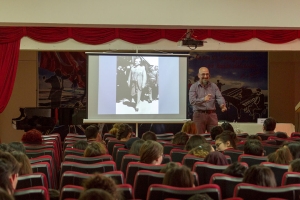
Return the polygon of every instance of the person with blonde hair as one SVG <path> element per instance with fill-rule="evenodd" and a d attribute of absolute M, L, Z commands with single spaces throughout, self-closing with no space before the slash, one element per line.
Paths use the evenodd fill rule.
<path fill-rule="evenodd" d="M 286 165 L 290 164 L 290 163 L 293 159 L 293 157 L 288 147 L 286 146 L 284 146 L 278 149 L 274 152 L 268 155 L 268 161 L 271 162 L 278 164 L 282 164 Z"/>
<path fill-rule="evenodd" d="M 196 125 L 194 121 L 186 121 L 183 125 L 181 131 L 182 132 L 184 132 L 188 134 L 197 134 L 197 130 Z"/>
<path fill-rule="evenodd" d="M 33 173 L 30 161 L 26 154 L 22 153 L 24 152 L 16 151 L 12 151 L 11 153 L 14 157 L 19 163 L 20 164 L 20 168 L 18 174 L 21 175 L 31 174 Z"/>
<path fill-rule="evenodd" d="M 140 162 L 143 163 L 150 164 L 159 165 L 162 163 L 163 157 L 163 146 L 159 143 L 155 141 L 151 140 L 149 140 L 144 142 L 140 149 Z"/>
<path fill-rule="evenodd" d="M 201 158 L 205 158 L 209 153 L 214 151 L 214 150 L 211 144 L 207 143 L 204 143 L 190 150 L 190 151 L 187 153 Z"/>
<path fill-rule="evenodd" d="M 102 143 L 96 142 L 91 142 L 87 147 L 84 152 L 84 157 L 92 157 L 99 156 L 103 155 L 107 153 L 107 149 L 106 148 Z"/>

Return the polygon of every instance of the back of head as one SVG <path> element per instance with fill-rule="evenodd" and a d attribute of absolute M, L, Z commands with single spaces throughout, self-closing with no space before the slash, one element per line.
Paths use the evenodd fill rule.
<path fill-rule="evenodd" d="M 175 162 L 169 162 L 163 167 L 162 168 L 160 171 L 160 173 L 166 173 L 169 169 L 181 166 L 177 163 Z"/>
<path fill-rule="evenodd" d="M 129 149 L 129 154 L 131 154 L 139 156 L 140 154 L 140 150 L 145 141 L 142 139 L 137 139 L 139 140 L 135 140 L 131 146 L 130 151 Z"/>
<path fill-rule="evenodd" d="M 111 194 L 106 191 L 102 189 L 98 189 L 94 188 L 96 189 L 90 189 L 82 192 L 78 200 L 115 200 Z"/>
<path fill-rule="evenodd" d="M 159 143 L 155 141 L 149 140 L 147 142 L 146 140 L 142 146 L 141 145 L 140 154 L 140 162 L 143 163 L 151 164 L 161 156 L 163 155 L 163 146 Z"/>
<path fill-rule="evenodd" d="M 131 135 L 132 131 L 132 128 L 127 124 L 120 124 L 116 138 L 119 140 L 125 139 L 129 139 Z"/>
<path fill-rule="evenodd" d="M 268 155 L 268 161 L 271 162 L 278 164 L 282 164 L 286 165 L 290 163 L 293 159 L 292 154 L 290 152 L 289 148 L 285 146 L 282 147 L 276 150 L 276 152 L 274 152 Z"/>
<path fill-rule="evenodd" d="M 221 128 L 222 127 L 224 131 L 228 131 L 235 132 L 233 126 L 229 123 L 225 122 L 221 124 Z"/>
<path fill-rule="evenodd" d="M 144 133 L 143 132 L 142 139 L 146 141 L 148 140 L 151 140 L 156 141 L 157 139 L 157 137 L 155 133 L 151 131 L 148 131 Z"/>
<path fill-rule="evenodd" d="M 191 121 L 186 121 L 183 125 L 181 131 L 182 132 L 184 132 L 190 134 L 196 134 L 197 132 L 197 130 L 195 122 Z"/>
<path fill-rule="evenodd" d="M 289 167 L 289 171 L 292 172 L 300 172 L 300 159 L 299 158 L 294 160 L 290 163 Z"/>
<path fill-rule="evenodd" d="M 273 172 L 269 167 L 258 165 L 254 165 L 250 167 L 246 171 L 244 175 L 243 182 L 244 183 L 248 183 L 257 185 L 262 186 L 272 187 L 276 187 L 276 182 L 275 177 Z"/>
<path fill-rule="evenodd" d="M 205 162 L 216 165 L 228 165 L 228 162 L 225 156 L 225 155 L 220 152 L 216 151 L 212 152 L 211 152 L 205 157 L 204 162 Z"/>
<path fill-rule="evenodd" d="M 247 169 L 246 167 L 242 165 L 238 162 L 235 162 L 233 163 L 226 168 L 223 172 L 223 174 L 225 174 L 236 177 L 244 177 L 244 174 Z"/>
<path fill-rule="evenodd" d="M 204 158 L 212 151 L 214 151 L 211 145 L 212 144 L 206 143 L 204 143 L 200 145 L 199 146 L 194 148 L 189 151 L 189 154 L 202 158 Z"/>
<path fill-rule="evenodd" d="M 73 148 L 76 149 L 85 150 L 88 145 L 88 142 L 85 140 L 78 140 L 73 144 Z"/>
<path fill-rule="evenodd" d="M 19 173 L 18 171 L 19 175 L 33 174 L 31 173 L 33 173 L 30 161 L 26 154 L 22 153 L 24 152 L 16 151 L 12 151 L 11 153 L 18 162 L 19 162 L 20 166 Z"/>
<path fill-rule="evenodd" d="M 262 141 L 261 137 L 257 135 L 250 135 L 246 138 L 249 140 L 250 139 L 255 139 L 261 141 Z"/>
<path fill-rule="evenodd" d="M 21 152 L 26 153 L 26 150 L 24 145 L 22 144 L 24 143 L 18 142 L 11 142 L 8 144 L 10 148 L 16 151 L 20 151 Z"/>
<path fill-rule="evenodd" d="M 0 144 L 0 151 L 5 152 L 11 152 L 12 150 L 8 144 L 4 143 Z"/>
<path fill-rule="evenodd" d="M 194 178 L 191 173 L 191 170 L 187 167 L 183 165 L 183 166 L 171 168 L 166 172 L 163 180 L 163 184 L 166 185 L 178 187 L 193 187 L 194 183 Z"/>
<path fill-rule="evenodd" d="M 119 195 L 119 194 L 117 190 L 117 186 L 115 182 L 110 178 L 98 173 L 97 173 L 92 176 L 86 179 L 83 183 L 84 191 L 86 191 L 90 189 L 101 189 L 106 191 L 114 197 L 114 199 L 118 199 Z"/>
<path fill-rule="evenodd" d="M 107 151 L 105 146 L 102 143 L 98 142 L 91 142 L 87 147 L 84 152 L 84 157 L 91 157 L 100 156 L 106 154 Z"/>
<path fill-rule="evenodd" d="M 117 128 L 113 128 L 109 130 L 109 133 L 116 137 L 119 129 Z"/>
<path fill-rule="evenodd" d="M 189 138 L 190 137 L 186 134 L 188 133 L 182 132 L 177 132 L 174 136 L 173 141 L 172 139 L 172 144 L 179 145 L 186 145 L 187 142 Z"/>
<path fill-rule="evenodd" d="M 289 149 L 293 157 L 293 159 L 295 159 L 300 158 L 300 142 L 289 142 L 284 146 L 287 146 Z"/>
<path fill-rule="evenodd" d="M 264 149 L 262 144 L 261 141 L 254 139 L 249 139 L 245 142 L 244 147 L 244 154 L 247 154 L 257 156 L 263 156 Z"/>
<path fill-rule="evenodd" d="M 92 125 L 88 126 L 85 130 L 85 133 L 87 140 L 94 139 L 96 139 L 99 132 L 99 128 L 98 127 L 94 125 Z"/>
<path fill-rule="evenodd" d="M 274 118 L 270 117 L 271 118 L 268 118 L 264 121 L 263 126 L 264 130 L 267 131 L 274 131 L 276 127 L 276 122 Z"/>
<path fill-rule="evenodd" d="M 203 136 L 199 135 L 194 135 L 190 137 L 186 144 L 185 149 L 185 150 L 189 151 L 194 148 L 205 143 L 207 143 L 206 139 Z"/>
<path fill-rule="evenodd" d="M 219 140 L 223 143 L 229 142 L 231 147 L 235 149 L 236 149 L 237 139 L 237 137 L 235 133 L 231 131 L 226 130 L 228 131 L 224 131 L 219 135 L 217 135 L 215 139 L 216 141 Z"/>
<path fill-rule="evenodd" d="M 287 139 L 288 137 L 287 133 L 286 132 L 282 132 L 278 131 L 280 132 L 275 132 L 275 136 L 279 138 L 282 138 Z"/>
<path fill-rule="evenodd" d="M 42 133 L 39 131 L 35 129 L 32 129 L 23 134 L 22 139 L 21 139 L 23 143 L 28 144 L 42 144 Z"/>
<path fill-rule="evenodd" d="M 223 128 L 220 126 L 216 126 L 212 128 L 210 132 L 210 133 L 212 140 L 215 140 L 216 136 L 221 134 L 223 132 Z"/>

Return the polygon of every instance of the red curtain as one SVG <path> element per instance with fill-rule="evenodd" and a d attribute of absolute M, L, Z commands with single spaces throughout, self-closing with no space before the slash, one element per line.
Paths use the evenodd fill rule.
<path fill-rule="evenodd" d="M 47 43 L 59 42 L 71 38 L 82 43 L 94 45 L 106 43 L 117 39 L 121 39 L 128 42 L 136 44 L 144 44 L 153 42 L 161 39 L 165 39 L 176 42 L 185 37 L 186 29 L 139 29 L 117 28 L 76 28 L 54 27 L 1 27 L 0 30 L 0 107 L 0 114 L 5 108 L 11 95 L 14 83 L 18 61 L 19 49 L 21 38 L 26 36 L 37 41 Z M 210 38 L 220 41 L 230 43 L 244 42 L 253 38 L 257 38 L 268 43 L 277 44 L 286 43 L 300 38 L 300 30 L 227 30 L 195 29 L 193 33 L 192 37 L 196 39 L 203 40 Z"/>

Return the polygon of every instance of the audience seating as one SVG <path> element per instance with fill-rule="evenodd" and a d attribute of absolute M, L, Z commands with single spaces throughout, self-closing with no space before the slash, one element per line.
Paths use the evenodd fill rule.
<path fill-rule="evenodd" d="M 243 178 L 241 177 L 235 177 L 225 174 L 220 173 L 216 173 L 212 175 L 210 180 L 210 184 L 215 184 L 219 185 L 219 186 L 221 190 L 223 200 L 224 199 L 228 198 L 233 197 L 234 191 L 235 186 L 240 183 L 242 183 Z"/>
<path fill-rule="evenodd" d="M 25 188 L 37 186 L 44 186 L 47 190 L 48 188 L 48 181 L 45 174 L 44 173 L 36 172 L 36 173 L 24 175 L 18 176 L 18 181 L 16 189 L 20 189 Z"/>
<path fill-rule="evenodd" d="M 50 200 L 49 193 L 48 194 L 48 189 L 43 186 L 36 186 L 32 187 L 26 188 L 16 190 L 14 193 L 14 199 L 17 200 L 37 200 Z"/>
<path fill-rule="evenodd" d="M 126 178 L 127 175 L 126 175 L 128 163 L 136 161 L 139 161 L 140 160 L 140 156 L 138 156 L 131 154 L 126 154 L 128 155 L 124 155 L 124 158 L 123 156 L 121 166 L 121 170 L 124 174 Z"/>
<path fill-rule="evenodd" d="M 162 165 L 163 164 L 167 164 L 167 163 L 171 162 L 171 156 L 169 155 L 163 155 Z"/>
<path fill-rule="evenodd" d="M 63 154 L 65 158 L 67 155 L 74 155 L 83 156 L 84 152 L 84 150 L 77 149 L 71 148 L 67 148 L 64 150 L 64 154 Z"/>
<path fill-rule="evenodd" d="M 227 165 L 222 165 L 224 166 L 210 164 L 205 162 L 196 162 L 193 167 L 193 171 L 197 173 L 198 175 L 199 181 L 199 185 L 209 184 L 211 176 L 216 173 L 221 173 L 229 166 Z"/>
<path fill-rule="evenodd" d="M 243 154 L 243 151 L 234 149 L 227 149 L 223 151 L 224 155 L 230 156 L 232 162 L 234 162 L 238 161 L 238 159 L 239 155 Z"/>
<path fill-rule="evenodd" d="M 126 176 L 126 183 L 129 184 L 134 185 L 134 181 L 136 173 L 140 170 L 147 170 L 151 171 L 158 172 L 166 165 L 164 164 L 160 165 L 156 165 L 148 164 L 137 162 L 130 162 L 127 167 L 126 173 L 125 178 Z"/>
<path fill-rule="evenodd" d="M 247 133 L 238 133 L 240 134 L 236 134 L 238 138 L 246 138 L 250 135 Z"/>
<path fill-rule="evenodd" d="M 282 178 L 284 174 L 284 173 L 288 171 L 288 167 L 290 166 L 286 165 L 283 165 L 270 162 L 262 162 L 261 165 L 268 167 L 272 170 L 275 176 L 276 180 L 277 186 L 280 186 L 282 182 Z"/>
<path fill-rule="evenodd" d="M 282 177 L 282 182 L 281 184 L 282 186 L 292 184 L 300 184 L 300 173 L 298 172 L 285 172 L 283 176 Z"/>
<path fill-rule="evenodd" d="M 129 150 L 124 148 L 119 148 L 118 150 L 117 148 L 116 161 L 115 159 L 117 170 L 121 170 L 121 166 L 122 160 L 124 156 L 124 155 L 129 154 Z"/>
<path fill-rule="evenodd" d="M 84 190 L 82 186 L 71 185 L 67 185 L 63 187 L 60 192 L 60 200 L 68 199 L 69 198 L 73 199 L 77 199 L 79 198 L 82 191 Z"/>
<path fill-rule="evenodd" d="M 188 151 L 180 149 L 172 149 L 170 153 L 171 158 L 173 162 L 179 162 L 181 163 L 183 159 L 183 158 L 188 152 Z"/>
<path fill-rule="evenodd" d="M 117 149 L 118 150 L 120 148 L 124 148 L 125 146 L 125 144 L 115 144 L 113 148 L 112 156 L 114 161 L 116 160 Z"/>
<path fill-rule="evenodd" d="M 270 136 L 274 136 L 274 134 L 258 133 L 256 135 L 261 137 L 261 138 L 263 141 L 268 139 Z"/>
<path fill-rule="evenodd" d="M 291 134 L 291 138 L 298 137 L 300 137 L 300 132 L 292 132 Z"/>
<path fill-rule="evenodd" d="M 54 180 L 52 173 L 52 171 L 49 163 L 47 162 L 40 162 L 32 164 L 31 165 L 33 173 L 39 172 L 45 174 L 46 178 L 47 176 L 48 184 L 49 188 L 56 189 L 57 187 L 56 180 Z"/>
<path fill-rule="evenodd" d="M 67 155 L 64 160 L 65 161 L 80 163 L 87 164 L 91 164 L 107 161 L 113 161 L 113 160 L 112 156 L 107 154 L 108 155 L 104 155 L 92 157 L 88 157 L 73 155 Z"/>
<path fill-rule="evenodd" d="M 265 156 L 269 155 L 269 154 L 274 152 L 281 147 L 280 146 L 280 145 L 265 144 L 264 142 L 263 147 L 264 149 L 266 154 L 265 155 Z"/>
<path fill-rule="evenodd" d="M 180 145 L 168 144 L 167 143 L 163 145 L 164 150 L 164 154 L 170 154 L 171 150 L 174 149 L 182 149 L 183 150 L 185 146 L 184 145 Z"/>
<path fill-rule="evenodd" d="M 249 167 L 253 165 L 256 165 L 267 161 L 267 156 L 257 156 L 245 154 L 243 154 L 239 156 L 238 159 L 239 162 L 243 162 L 247 163 Z"/>
<path fill-rule="evenodd" d="M 115 144 L 121 144 L 125 145 L 125 142 L 124 141 L 120 141 L 115 139 L 114 140 L 110 140 L 107 142 L 107 146 L 108 152 L 111 156 L 113 152 L 113 148 Z"/>
<path fill-rule="evenodd" d="M 185 188 L 169 186 L 161 184 L 153 184 L 149 187 L 147 195 L 147 200 L 154 200 L 152 199 L 159 200 L 163 200 L 169 198 L 183 199 L 187 199 L 195 194 L 200 194 L 205 193 L 215 200 L 220 200 L 222 199 L 221 195 L 221 191 L 219 186 L 215 184 L 208 184 L 189 188 Z"/>
<path fill-rule="evenodd" d="M 26 155 L 28 156 L 29 160 L 30 158 L 34 158 L 45 155 L 49 155 L 53 158 L 54 164 L 56 167 L 56 169 L 59 169 L 60 161 L 58 153 L 52 148 L 48 148 L 46 149 L 30 150 L 26 150 Z"/>
<path fill-rule="evenodd" d="M 117 191 L 123 195 L 123 198 L 127 200 L 128 199 L 135 199 L 135 197 L 133 191 L 132 185 L 128 184 L 122 184 L 118 185 Z"/>
<path fill-rule="evenodd" d="M 104 132 L 103 137 L 104 142 L 107 137 L 115 138 L 115 135 L 114 135 L 110 133 L 105 133 Z"/>
<path fill-rule="evenodd" d="M 174 136 L 170 136 L 168 137 L 157 137 L 157 142 L 163 142 L 161 143 L 167 142 L 171 142 L 173 140 Z"/>
<path fill-rule="evenodd" d="M 291 200 L 298 200 L 300 195 L 300 184 L 293 184 L 285 186 L 273 187 L 267 187 L 250 184 L 244 183 L 239 183 L 235 188 L 234 193 L 234 197 L 239 197 L 244 199 L 245 200 L 254 200 L 252 199 L 259 200 L 265 200 L 269 198 L 281 198 Z"/>
<path fill-rule="evenodd" d="M 195 162 L 204 162 L 204 158 L 201 158 L 190 154 L 186 154 L 183 158 L 182 160 L 182 164 L 185 165 L 191 169 L 193 168 Z"/>

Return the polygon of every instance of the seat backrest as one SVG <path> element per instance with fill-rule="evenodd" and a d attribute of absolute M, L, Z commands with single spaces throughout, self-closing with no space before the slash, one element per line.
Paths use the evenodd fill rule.
<path fill-rule="evenodd" d="M 274 134 L 258 133 L 256 135 L 261 137 L 261 138 L 263 141 L 268 139 L 270 136 L 274 136 Z"/>
<path fill-rule="evenodd" d="M 177 148 L 178 149 L 182 149 L 183 150 L 185 146 L 184 145 L 180 145 L 168 144 L 164 144 L 163 146 L 164 150 L 164 154 L 170 154 L 171 150 Z"/>
<path fill-rule="evenodd" d="M 97 163 L 105 161 L 111 161 L 113 160 L 112 156 L 107 154 L 108 155 L 104 155 L 92 157 L 88 157 L 73 155 L 66 155 L 65 159 L 63 160 L 65 161 L 81 163 L 86 164 L 90 164 Z"/>
<path fill-rule="evenodd" d="M 71 162 L 64 161 L 61 165 L 61 176 L 64 172 L 69 171 L 73 171 L 80 172 L 88 174 L 92 174 L 96 172 L 102 173 L 116 170 L 116 166 L 114 161 L 106 161 L 98 163 L 90 164 L 86 164 Z"/>
<path fill-rule="evenodd" d="M 57 170 L 58 168 L 59 170 L 60 160 L 58 153 L 52 148 L 47 148 L 45 149 L 30 150 L 26 150 L 26 154 L 28 157 L 29 158 L 34 158 L 45 155 L 49 155 L 53 158 L 54 164 Z"/>
<path fill-rule="evenodd" d="M 161 142 L 159 141 L 165 142 L 169 142 L 173 140 L 174 138 L 174 136 L 170 136 L 166 137 L 157 137 L 157 142 Z"/>
<path fill-rule="evenodd" d="M 125 178 L 126 176 L 126 183 L 129 184 L 134 185 L 134 181 L 136 173 L 140 170 L 147 170 L 151 171 L 158 172 L 166 165 L 164 164 L 160 165 L 156 165 L 148 164 L 137 162 L 130 162 L 127 167 L 127 172 Z"/>
<path fill-rule="evenodd" d="M 221 195 L 221 191 L 219 186 L 215 184 L 208 184 L 194 187 L 188 188 L 175 187 L 161 184 L 153 184 L 149 187 L 147 195 L 147 200 L 154 200 L 152 199 L 159 200 L 163 200 L 167 198 L 186 199 L 196 194 L 201 194 L 205 193 L 215 200 L 220 200 L 222 199 Z"/>
<path fill-rule="evenodd" d="M 239 162 L 243 162 L 247 163 L 249 167 L 253 165 L 256 165 L 261 163 L 262 162 L 268 161 L 267 160 L 267 156 L 256 156 L 245 154 L 243 154 L 239 156 L 238 159 Z"/>
<path fill-rule="evenodd" d="M 173 162 L 178 162 L 182 163 L 183 158 L 188 152 L 188 151 L 180 149 L 172 149 L 170 153 L 171 158 Z"/>
<path fill-rule="evenodd" d="M 285 172 L 282 178 L 282 184 L 281 182 L 282 187 L 283 185 L 296 184 L 300 184 L 300 173 L 298 172 Z"/>
<path fill-rule="evenodd" d="M 126 154 L 125 156 L 124 154 L 121 164 L 121 170 L 124 174 L 126 178 L 127 168 L 129 162 L 138 161 L 140 160 L 140 156 L 138 156 L 131 154 Z"/>
<path fill-rule="evenodd" d="M 292 132 L 291 135 L 291 137 L 300 137 L 300 132 Z"/>
<path fill-rule="evenodd" d="M 25 200 L 29 199 L 44 200 L 48 200 L 50 199 L 48 191 L 48 189 L 43 186 L 36 186 L 32 187 L 19 189 L 14 192 L 14 196 L 15 200 Z"/>
<path fill-rule="evenodd" d="M 112 155 L 114 162 L 116 159 L 117 150 L 120 148 L 124 148 L 125 144 L 115 144 L 113 148 L 113 152 Z"/>
<path fill-rule="evenodd" d="M 276 163 L 266 162 L 262 162 L 261 165 L 269 167 L 273 172 L 274 173 L 277 185 L 277 186 L 281 186 L 282 180 L 282 176 L 283 178 L 284 173 L 288 171 L 288 167 L 289 167 L 288 165 L 274 164 Z"/>
<path fill-rule="evenodd" d="M 68 185 L 64 186 L 61 190 L 60 195 L 60 199 L 63 200 L 69 198 L 77 199 L 79 198 L 82 191 L 83 191 L 83 187 L 81 186 L 71 185 Z"/>
<path fill-rule="evenodd" d="M 162 164 L 166 164 L 170 162 L 171 162 L 171 156 L 169 155 L 164 155 L 163 157 Z"/>
<path fill-rule="evenodd" d="M 161 184 L 163 183 L 164 173 L 155 172 L 147 170 L 140 170 L 136 173 L 134 181 L 134 187 L 133 185 L 134 190 L 135 198 L 140 199 L 144 199 L 146 198 L 148 189 L 151 184 Z"/>
<path fill-rule="evenodd" d="M 18 176 L 18 181 L 16 189 L 20 189 L 25 188 L 37 186 L 44 186 L 47 190 L 48 188 L 48 181 L 45 174 L 44 173 L 36 172 L 36 173 L 24 175 Z"/>
<path fill-rule="evenodd" d="M 227 155 L 231 157 L 232 162 L 234 162 L 238 161 L 238 159 L 239 155 L 243 154 L 243 151 L 234 149 L 227 149 L 223 151 L 224 155 Z"/>
<path fill-rule="evenodd" d="M 32 164 L 31 165 L 33 173 L 39 172 L 45 174 L 46 178 L 47 176 L 48 183 L 48 187 L 54 189 L 58 188 L 57 187 L 57 186 L 53 179 L 52 172 L 51 167 L 50 169 L 50 164 L 47 162 L 40 162 Z"/>
<path fill-rule="evenodd" d="M 224 166 L 210 164 L 205 162 L 196 162 L 193 167 L 193 171 L 197 173 L 198 175 L 199 181 L 199 185 L 209 184 L 211 176 L 215 173 L 221 173 L 229 166 L 227 165 L 222 165 Z"/>
<path fill-rule="evenodd" d="M 236 135 L 238 136 L 236 137 L 241 138 L 246 138 L 250 135 L 247 133 L 240 133 Z"/>
<path fill-rule="evenodd" d="M 224 199 L 228 198 L 233 197 L 234 191 L 234 189 L 237 184 L 242 183 L 243 178 L 241 177 L 235 177 L 228 175 L 220 173 L 216 173 L 214 174 L 213 174 L 210 180 L 210 184 L 215 184 L 219 185 L 219 186 L 221 190 L 223 200 Z"/>
<path fill-rule="evenodd" d="M 191 169 L 193 169 L 193 166 L 195 162 L 204 162 L 204 158 L 201 158 L 190 154 L 186 154 L 183 158 L 182 160 L 182 164 L 185 165 Z"/>
<path fill-rule="evenodd" d="M 74 155 L 83 156 L 84 152 L 84 150 L 77 149 L 71 148 L 66 148 L 64 151 L 64 157 L 66 157 L 68 155 Z"/>
<path fill-rule="evenodd" d="M 113 148 L 115 144 L 121 144 L 125 145 L 125 142 L 123 141 L 121 141 L 113 139 L 111 140 L 110 140 L 107 142 L 107 146 L 108 152 L 111 156 L 113 152 Z"/>
<path fill-rule="evenodd" d="M 116 158 L 115 163 L 116 161 L 117 170 L 121 170 L 121 166 L 122 160 L 124 156 L 124 155 L 129 154 L 129 150 L 124 148 L 118 148 L 117 151 Z"/>
<path fill-rule="evenodd" d="M 123 194 L 123 199 L 135 199 L 135 197 L 133 191 L 132 185 L 128 184 L 120 184 L 122 185 L 118 185 L 117 191 L 121 194 Z"/>
<path fill-rule="evenodd" d="M 103 140 L 104 140 L 108 137 L 116 138 L 114 137 L 116 136 L 110 133 L 104 133 L 103 136 Z"/>
<path fill-rule="evenodd" d="M 250 184 L 245 183 L 241 183 L 237 185 L 236 186 L 234 192 L 234 196 L 237 197 L 243 198 L 245 200 L 255 199 L 256 200 L 265 200 L 269 198 L 281 198 L 285 199 L 294 200 L 299 199 L 300 191 L 300 184 L 293 184 L 284 186 L 274 187 L 267 187 Z"/>
<path fill-rule="evenodd" d="M 266 155 L 266 156 L 270 154 L 271 153 L 275 152 L 276 150 L 280 148 L 280 145 L 265 144 L 264 142 L 263 147 L 265 151 Z"/>

